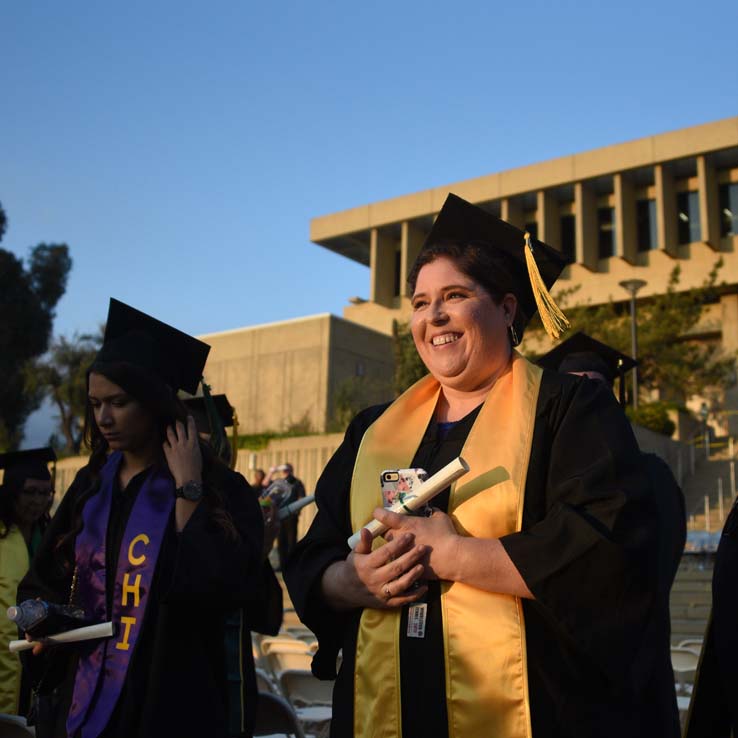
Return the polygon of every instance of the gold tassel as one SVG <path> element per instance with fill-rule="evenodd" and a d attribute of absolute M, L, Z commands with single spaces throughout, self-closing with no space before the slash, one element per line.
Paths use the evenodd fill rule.
<path fill-rule="evenodd" d="M 233 421 L 232 432 L 231 447 L 232 451 L 230 468 L 234 471 L 237 463 L 238 445 L 238 428 L 239 426 L 237 413 L 235 407 L 233 409 Z"/>
<path fill-rule="evenodd" d="M 535 300 L 544 328 L 549 336 L 556 339 L 560 337 L 561 333 L 569 327 L 570 323 L 556 303 L 546 287 L 535 260 L 532 247 L 530 234 L 525 232 L 525 257 L 531 286 Z"/>

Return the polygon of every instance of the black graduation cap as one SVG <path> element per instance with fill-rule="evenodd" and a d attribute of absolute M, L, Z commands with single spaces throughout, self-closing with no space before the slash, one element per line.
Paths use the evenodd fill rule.
<path fill-rule="evenodd" d="M 582 332 L 578 332 L 540 358 L 537 362 L 542 367 L 565 373 L 593 371 L 602 374 L 612 386 L 616 376 L 620 376 L 620 403 L 624 403 L 624 374 L 637 366 L 637 361 L 610 346 L 599 341 Z"/>
<path fill-rule="evenodd" d="M 128 363 L 155 374 L 175 391 L 181 389 L 193 395 L 196 391 L 210 350 L 210 346 L 189 335 L 111 297 L 103 345 L 95 360 L 95 364 L 118 362 Z"/>
<path fill-rule="evenodd" d="M 199 396 L 182 400 L 190 413 L 194 417 L 198 432 L 210 434 L 212 430 L 208 417 L 206 398 Z M 233 408 L 228 401 L 225 394 L 211 395 L 212 401 L 216 411 L 222 423 L 223 428 L 227 428 L 233 426 Z"/>
<path fill-rule="evenodd" d="M 539 310 L 546 332 L 557 338 L 569 324 L 548 291 L 568 262 L 561 253 L 523 231 L 450 192 L 422 248 L 426 248 L 445 242 L 478 243 L 493 249 L 498 258 L 500 287 L 514 293 L 528 320 Z"/>
<path fill-rule="evenodd" d="M 56 462 L 56 454 L 51 447 L 39 448 L 0 454 L 0 469 L 4 469 L 3 485 L 12 482 L 22 484 L 28 479 L 51 480 L 51 475 L 48 469 L 48 462 Z"/>

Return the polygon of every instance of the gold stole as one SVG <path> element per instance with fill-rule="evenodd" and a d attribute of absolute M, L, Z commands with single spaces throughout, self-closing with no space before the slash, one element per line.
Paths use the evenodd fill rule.
<path fill-rule="evenodd" d="M 483 591 L 460 583 L 441 583 L 449 738 L 468 738 L 487 735 L 496 738 L 531 738 L 531 730 L 522 603 L 517 597 Z M 463 448 L 462 455 L 471 470 L 452 486 L 448 510 L 459 534 L 483 538 L 496 538 L 521 530 L 524 492 L 542 370 L 514 352 L 511 365 L 490 391 Z M 364 434 L 353 471 L 350 498 L 351 524 L 355 531 L 371 519 L 373 508 L 382 505 L 379 476 L 383 469 L 409 467 L 434 412 L 441 386 L 428 375 L 399 397 Z M 354 738 L 401 738 L 400 666 L 399 662 L 400 610 L 364 609 L 357 639 L 354 688 Z M 375 539 L 374 548 L 385 544 L 381 539 Z"/>

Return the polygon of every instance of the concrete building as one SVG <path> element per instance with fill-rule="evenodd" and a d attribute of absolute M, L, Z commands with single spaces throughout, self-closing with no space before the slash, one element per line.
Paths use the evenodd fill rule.
<path fill-rule="evenodd" d="M 205 372 L 206 380 L 216 393 L 224 392 L 237 411 L 240 433 L 283 432 L 293 428 L 320 433 L 330 430 L 336 407 L 336 399 L 341 388 L 359 389 L 367 404 L 391 399 L 393 363 L 390 337 L 373 329 L 327 314 L 243 328 L 200 336 L 211 348 Z"/>
<path fill-rule="evenodd" d="M 719 257 L 723 259 L 720 302 L 707 308 L 699 332 L 704 339 L 718 342 L 727 353 L 738 350 L 738 119 L 736 117 L 446 185 L 320 217 L 311 222 L 311 241 L 371 268 L 367 299 L 354 297 L 344 311 L 344 318 L 389 335 L 393 319 L 408 320 L 410 308 L 406 279 L 414 259 L 448 193 L 453 192 L 532 233 L 574 260 L 565 270 L 556 288 L 563 289 L 577 285 L 576 304 L 626 301 L 629 297 L 618 282 L 635 278 L 647 282 L 638 294 L 639 300 L 663 292 L 675 263 L 681 266 L 680 290 L 700 286 Z M 728 391 L 724 404 L 733 434 L 738 432 L 738 391 Z"/>

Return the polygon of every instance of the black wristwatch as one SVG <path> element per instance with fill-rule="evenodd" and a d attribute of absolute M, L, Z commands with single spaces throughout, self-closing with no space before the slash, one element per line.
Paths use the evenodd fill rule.
<path fill-rule="evenodd" d="M 198 501 L 204 496 L 204 490 L 201 482 L 193 481 L 188 481 L 182 486 L 176 489 L 175 494 L 176 497 L 191 501 Z"/>

